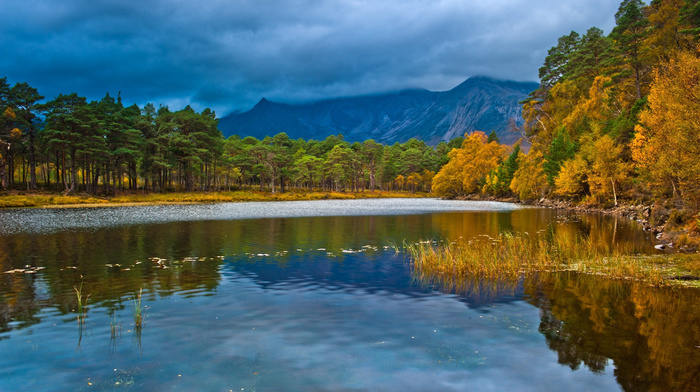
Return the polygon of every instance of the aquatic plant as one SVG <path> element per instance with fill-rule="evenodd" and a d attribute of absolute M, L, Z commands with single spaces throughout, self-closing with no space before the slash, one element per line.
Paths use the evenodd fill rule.
<path fill-rule="evenodd" d="M 495 238 L 462 239 L 442 242 L 423 241 L 405 246 L 412 259 L 412 269 L 419 280 L 436 279 L 445 282 L 460 282 L 467 278 L 480 278 L 511 281 L 525 275 L 540 271 L 572 271 L 580 273 L 594 274 L 616 279 L 634 279 L 643 281 L 653 285 L 666 285 L 673 282 L 669 275 L 678 274 L 677 269 L 669 258 L 662 259 L 639 255 L 629 254 L 627 250 L 616 247 L 610 248 L 602 247 L 589 237 L 580 236 L 564 241 L 546 235 L 531 237 L 525 233 L 503 233 Z"/>
<path fill-rule="evenodd" d="M 77 313 L 78 313 L 77 317 L 79 325 L 81 329 L 85 322 L 85 318 L 87 317 L 87 303 L 90 295 L 88 294 L 83 301 L 82 285 L 82 281 L 79 286 L 73 286 L 74 291 L 76 292 L 77 302 Z"/>
<path fill-rule="evenodd" d="M 110 323 L 111 339 L 115 339 L 117 337 L 121 337 L 121 323 L 117 321 L 116 314 L 117 313 L 112 313 L 112 315 L 110 319 Z"/>
<path fill-rule="evenodd" d="M 141 301 L 142 297 L 142 287 L 137 295 L 133 300 L 134 304 L 134 313 L 133 313 L 135 329 L 139 334 L 144 325 L 144 311 L 145 307 L 143 306 Z"/>

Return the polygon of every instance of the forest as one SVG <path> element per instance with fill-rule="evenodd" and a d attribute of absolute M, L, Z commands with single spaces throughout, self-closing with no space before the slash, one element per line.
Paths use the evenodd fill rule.
<path fill-rule="evenodd" d="M 449 162 L 434 178 L 433 189 L 438 195 L 456 197 L 478 192 L 499 196 L 513 195 L 523 199 L 548 197 L 569 199 L 597 205 L 617 205 L 619 197 L 629 201 L 660 202 L 673 201 L 679 210 L 696 214 L 700 200 L 700 60 L 699 56 L 700 2 L 696 0 L 654 0 L 647 6 L 639 0 L 624 0 L 615 15 L 616 25 L 607 37 L 599 28 L 592 27 L 583 35 L 573 32 L 560 38 L 550 50 L 539 72 L 541 84 L 522 104 L 524 124 L 520 130 L 530 150 L 525 154 L 517 144 L 514 148 L 488 142 L 484 134 L 469 135 L 460 148 L 449 152 Z"/>
<path fill-rule="evenodd" d="M 199 113 L 189 106 L 177 111 L 153 105 L 124 107 L 119 96 L 91 102 L 75 93 L 60 95 L 49 102 L 27 83 L 8 84 L 7 77 L 0 80 L 0 189 L 44 190 L 105 195 L 136 189 L 150 192 L 224 190 L 245 188 L 284 192 L 289 188 L 355 191 L 379 189 L 430 192 L 443 197 L 463 197 L 474 194 L 523 199 L 562 198 L 600 205 L 617 205 L 619 199 L 646 202 L 676 200 L 694 215 L 700 202 L 700 2 L 696 0 L 653 0 L 648 6 L 639 0 L 624 0 L 615 16 L 616 26 L 608 35 L 594 26 L 582 35 L 573 31 L 553 45 L 539 71 L 541 85 L 522 103 L 524 124 L 519 129 L 523 139 L 513 146 L 501 145 L 494 133 L 477 132 L 431 147 L 416 139 L 387 147 L 372 140 L 350 143 L 340 135 L 321 140 L 291 140 L 284 132 L 262 139 L 233 136 L 225 140 L 218 130 L 216 114 L 208 108 Z"/>
<path fill-rule="evenodd" d="M 44 97 L 26 83 L 18 83 L 10 87 L 4 77 L 0 82 L 0 104 L 4 109 L 0 131 L 0 189 L 43 189 L 53 191 L 109 195 L 122 191 L 144 190 L 153 192 L 176 191 L 216 191 L 246 188 L 283 192 L 289 188 L 353 191 L 381 189 L 430 192 L 433 175 L 446 163 L 448 151 L 461 145 L 462 137 L 434 148 L 414 139 L 387 147 L 371 140 L 349 144 L 341 135 L 329 137 L 322 141 L 297 139 L 292 141 L 284 132 L 262 139 L 233 136 L 225 140 L 217 127 L 216 113 L 208 109 L 198 113 L 189 106 L 174 112 L 165 106 L 157 108 L 151 103 L 140 108 L 136 105 L 124 107 L 120 97 L 114 98 L 108 94 L 100 100 L 90 102 L 75 93 L 59 96 L 45 103 L 39 103 Z"/>

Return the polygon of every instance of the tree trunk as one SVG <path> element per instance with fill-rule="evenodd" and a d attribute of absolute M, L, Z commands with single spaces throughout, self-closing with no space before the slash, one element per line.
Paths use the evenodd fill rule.
<path fill-rule="evenodd" d="M 10 143 L 0 142 L 0 157 L 0 189 L 4 189 L 7 185 L 6 172 L 6 163 L 5 158 L 8 153 L 9 155 Z"/>
<path fill-rule="evenodd" d="M 34 133 L 33 129 L 30 129 L 29 134 L 29 155 L 30 177 L 30 189 L 36 190 L 37 186 L 36 181 L 36 165 L 35 150 Z M 32 128 L 34 127 L 29 127 Z"/>
<path fill-rule="evenodd" d="M 611 176 L 610 180 L 611 179 L 612 188 L 614 197 L 614 203 L 616 207 L 618 204 L 616 194 L 615 184 L 613 179 Z"/>

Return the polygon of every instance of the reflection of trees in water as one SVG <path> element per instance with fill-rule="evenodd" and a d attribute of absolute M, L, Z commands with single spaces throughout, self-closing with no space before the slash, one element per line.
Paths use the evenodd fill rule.
<path fill-rule="evenodd" d="M 392 240 L 413 234 L 417 240 L 424 232 L 433 235 L 430 215 L 405 216 L 321 217 L 309 218 L 179 222 L 149 225 L 136 225 L 94 230 L 78 230 L 38 235 L 4 235 L 0 241 L 0 332 L 15 328 L 21 328 L 41 322 L 36 316 L 43 307 L 52 307 L 65 314 L 75 311 L 77 303 L 73 287 L 82 283 L 83 292 L 90 295 L 89 305 L 104 307 L 108 313 L 130 306 L 131 298 L 143 287 L 145 297 L 164 296 L 183 291 L 205 292 L 214 290 L 220 283 L 221 256 L 226 256 L 227 261 L 247 260 L 249 254 L 286 251 L 293 254 L 299 247 L 306 251 L 322 248 L 335 253 L 334 262 L 341 263 L 346 255 L 341 250 L 350 248 L 359 249 L 368 244 L 387 245 Z M 7 274 L 3 273 L 17 268 L 22 269 L 27 265 L 45 268 L 36 274 Z M 269 258 L 277 265 L 286 261 L 284 256 Z"/>
<path fill-rule="evenodd" d="M 37 297 L 34 282 L 36 279 L 36 275 L 30 274 L 4 274 L 0 279 L 0 284 L 3 288 L 3 294 L 0 298 L 0 333 L 9 331 L 14 328 L 10 327 L 10 322 L 16 322 L 15 328 L 25 328 L 39 323 L 40 319 L 37 316 L 41 309 L 41 305 L 34 299 Z"/>
<path fill-rule="evenodd" d="M 40 322 L 36 315 L 43 307 L 53 307 L 63 314 L 76 311 L 77 303 L 73 286 L 82 285 L 82 292 L 90 296 L 89 305 L 102 305 L 110 311 L 124 308 L 123 301 L 130 302 L 132 297 L 142 288 L 153 295 L 165 296 L 181 290 L 212 290 L 218 285 L 220 260 L 209 254 L 209 249 L 221 249 L 221 244 L 211 243 L 212 234 L 205 225 L 187 223 L 174 226 L 162 225 L 145 227 L 133 226 L 95 231 L 81 231 L 29 236 L 5 236 L 0 243 L 0 267 L 3 272 L 15 269 L 24 269 L 26 265 L 45 268 L 36 273 L 1 273 L 0 278 L 0 331 L 21 328 Z M 186 260 L 184 255 L 199 254 L 208 256 L 201 261 Z M 19 325 L 10 326 L 12 321 L 21 321 Z M 166 260 L 158 263 L 152 257 Z"/>
<path fill-rule="evenodd" d="M 483 305 L 506 300 L 513 300 L 521 298 L 523 292 L 522 279 L 485 279 L 475 276 L 457 277 L 453 276 L 445 277 L 438 277 L 426 275 L 418 275 L 413 277 L 417 285 L 426 289 L 433 289 L 448 294 L 455 294 L 459 296 L 468 303 L 478 305 Z"/>
<path fill-rule="evenodd" d="M 614 362 L 616 379 L 624 389 L 630 391 L 696 391 L 700 377 L 700 354 L 696 347 L 700 341 L 700 310 L 697 305 L 700 298 L 698 290 L 661 289 L 585 276 L 559 274 L 546 280 L 525 282 L 525 291 L 529 302 L 541 309 L 540 332 L 545 336 L 549 348 L 557 352 L 561 364 L 577 369 L 583 364 L 592 371 L 602 372 L 610 359 Z"/>
<path fill-rule="evenodd" d="M 460 237 L 473 238 L 482 235 L 496 236 L 500 233 L 509 231 L 518 232 L 526 232 L 530 234 L 552 235 L 554 239 L 562 243 L 569 243 L 582 236 L 589 238 L 603 249 L 615 246 L 643 250 L 653 250 L 650 236 L 641 230 L 636 223 L 621 217 L 598 214 L 586 214 L 575 212 L 536 208 L 525 208 L 513 211 L 494 213 L 455 213 L 435 214 L 434 219 L 435 224 L 443 234 L 443 238 L 453 240 Z"/>

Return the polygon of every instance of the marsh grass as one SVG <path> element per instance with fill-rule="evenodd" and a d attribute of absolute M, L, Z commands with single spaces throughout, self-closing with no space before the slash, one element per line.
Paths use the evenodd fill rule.
<path fill-rule="evenodd" d="M 251 190 L 239 190 L 224 192 L 177 192 L 155 193 L 137 193 L 100 198 L 85 195 L 65 196 L 54 194 L 10 194 L 0 195 L 0 208 L 27 207 L 36 207 L 103 206 L 140 204 L 184 204 L 229 202 L 264 201 L 287 201 L 337 199 L 397 198 L 420 197 L 430 196 L 425 193 L 393 192 L 387 191 L 333 192 L 292 190 L 284 193 L 275 193 Z"/>
<path fill-rule="evenodd" d="M 32 207 L 70 205 L 82 205 L 87 204 L 96 205 L 108 203 L 108 200 L 93 197 L 83 196 L 66 196 L 46 194 L 33 194 L 31 195 L 6 195 L 0 196 L 0 208 Z"/>
<path fill-rule="evenodd" d="M 163 193 L 140 194 L 121 196 L 109 199 L 109 203 L 144 203 L 148 204 L 171 203 L 205 203 L 228 202 L 271 201 L 289 201 L 335 199 L 349 199 L 415 197 L 427 196 L 427 194 L 416 194 L 405 192 L 366 191 L 362 192 L 331 192 L 309 191 L 290 191 L 283 193 L 275 193 L 247 190 L 243 191 L 219 192 Z"/>
<path fill-rule="evenodd" d="M 638 280 L 656 286 L 673 284 L 680 279 L 668 279 L 674 276 L 692 276 L 698 272 L 690 261 L 680 266 L 672 257 L 633 255 L 629 249 L 601 247 L 590 237 L 579 236 L 567 241 L 558 240 L 551 236 L 540 236 L 534 237 L 521 233 L 503 233 L 495 238 L 436 242 L 426 241 L 405 246 L 412 259 L 412 268 L 418 279 L 434 279 L 450 286 L 469 284 L 469 279 L 476 280 L 484 279 L 505 282 L 517 281 L 520 277 L 541 271 L 549 272 L 572 271 L 577 273 L 592 274 L 615 279 L 629 279 Z"/>

